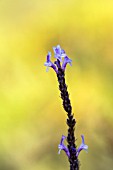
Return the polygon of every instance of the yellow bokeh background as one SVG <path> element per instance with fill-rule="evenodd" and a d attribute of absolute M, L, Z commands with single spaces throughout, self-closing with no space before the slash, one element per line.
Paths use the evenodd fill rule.
<path fill-rule="evenodd" d="M 62 102 L 60 98 L 60 93 L 58 89 L 58 83 L 55 73 L 51 68 L 47 74 L 44 65 L 48 51 L 52 51 L 52 47 L 58 44 L 65 50 L 69 58 L 73 60 L 72 67 L 67 66 L 66 71 L 66 80 L 73 108 L 73 112 L 77 121 L 75 134 L 77 139 L 76 143 L 78 147 L 81 142 L 80 134 L 84 134 L 86 143 L 89 147 L 88 153 L 82 151 L 79 157 L 81 170 L 112 170 L 113 166 L 113 78 L 113 0 L 31 0 L 0 0 L 0 170 L 56 170 L 69 169 L 68 159 L 63 151 L 58 156 L 58 147 L 62 134 L 67 136 L 66 115 L 62 107 Z"/>

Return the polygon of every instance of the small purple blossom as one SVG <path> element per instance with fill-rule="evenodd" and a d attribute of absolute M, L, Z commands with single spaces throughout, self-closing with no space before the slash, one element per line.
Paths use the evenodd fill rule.
<path fill-rule="evenodd" d="M 51 52 L 48 52 L 47 56 L 47 60 L 44 64 L 44 66 L 47 66 L 46 72 L 47 71 L 50 69 L 47 67 L 51 67 L 55 70 L 56 74 L 57 72 L 56 66 L 52 63 L 50 59 L 51 57 Z"/>
<path fill-rule="evenodd" d="M 72 66 L 72 60 L 70 59 L 66 56 L 65 55 L 64 60 L 62 65 L 62 69 L 65 70 L 66 66 L 68 63 Z"/>
<path fill-rule="evenodd" d="M 62 49 L 61 49 L 60 45 L 55 46 L 57 47 L 53 47 L 54 55 L 55 53 L 55 58 L 59 60 L 61 63 L 62 61 L 62 57 L 63 59 L 66 55 L 64 50 Z"/>
<path fill-rule="evenodd" d="M 88 146 L 86 145 L 85 144 L 84 139 L 84 135 L 81 135 L 82 141 L 82 143 L 77 150 L 77 152 L 76 156 L 78 157 L 79 154 L 81 150 L 86 150 L 87 151 L 88 150 Z"/>
<path fill-rule="evenodd" d="M 58 154 L 60 154 L 61 150 L 64 150 L 67 156 L 70 157 L 70 154 L 68 148 L 63 144 L 65 143 L 63 143 L 66 138 L 66 136 L 62 135 L 61 141 L 59 145 L 58 146 L 59 150 Z"/>

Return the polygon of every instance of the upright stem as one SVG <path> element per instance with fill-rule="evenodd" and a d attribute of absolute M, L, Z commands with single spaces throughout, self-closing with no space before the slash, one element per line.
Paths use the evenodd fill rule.
<path fill-rule="evenodd" d="M 59 66 L 57 76 L 59 84 L 59 89 L 61 93 L 61 97 L 63 101 L 63 105 L 64 109 L 67 113 L 68 119 L 67 117 L 68 133 L 67 138 L 68 146 L 67 146 L 69 150 L 70 154 L 69 160 L 70 164 L 70 170 L 79 170 L 79 163 L 78 159 L 76 155 L 77 152 L 75 142 L 75 138 L 74 134 L 75 126 L 76 122 L 72 113 L 72 108 L 68 93 L 67 88 L 65 81 L 65 75 L 64 70 L 60 67 Z"/>

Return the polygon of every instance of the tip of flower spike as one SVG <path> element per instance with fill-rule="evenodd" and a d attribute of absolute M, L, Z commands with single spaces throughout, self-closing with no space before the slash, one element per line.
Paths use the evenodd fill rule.
<path fill-rule="evenodd" d="M 61 62 L 62 62 L 62 57 L 63 59 L 66 55 L 64 50 L 62 49 L 61 49 L 60 45 L 55 46 L 57 47 L 53 47 L 54 54 L 55 56 L 54 57 Z"/>
<path fill-rule="evenodd" d="M 68 58 L 64 50 L 62 49 L 61 49 L 60 45 L 55 46 L 57 47 L 53 47 L 54 55 L 54 57 L 58 60 L 54 61 L 54 64 L 52 63 L 50 59 L 51 57 L 51 52 L 48 52 L 47 57 L 47 59 L 45 63 L 44 62 L 44 66 L 48 67 L 47 68 L 46 71 L 48 71 L 49 67 L 51 67 L 56 71 L 54 72 L 58 73 L 58 70 L 59 68 L 63 70 L 64 72 L 66 67 L 66 66 L 69 62 L 70 65 L 72 65 L 72 60 Z"/>
<path fill-rule="evenodd" d="M 60 45 L 55 46 L 57 47 L 53 47 L 54 54 L 58 55 L 61 54 L 61 49 Z"/>

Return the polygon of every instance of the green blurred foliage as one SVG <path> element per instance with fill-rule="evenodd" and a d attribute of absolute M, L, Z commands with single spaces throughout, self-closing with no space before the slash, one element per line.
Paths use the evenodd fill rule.
<path fill-rule="evenodd" d="M 73 61 L 73 67 L 67 66 L 66 75 L 66 79 L 72 102 L 73 109 L 77 122 L 76 131 L 77 145 L 81 143 L 80 135 L 85 134 L 85 140 L 89 147 L 88 155 L 83 151 L 79 157 L 81 165 L 81 170 L 112 170 L 113 166 L 113 133 L 113 81 L 113 1 L 111 0 L 54 0 L 31 0 L 0 0 L 0 170 L 46 170 L 69 169 L 69 165 L 66 156 L 62 151 L 61 156 L 57 154 L 58 150 L 58 146 L 62 134 L 67 135 L 66 119 L 66 115 L 62 108 L 62 104 L 59 93 L 57 79 L 55 73 L 51 69 L 47 74 L 43 65 L 46 59 L 47 52 L 52 50 L 52 47 L 60 44 L 65 50 L 68 55 Z"/>

